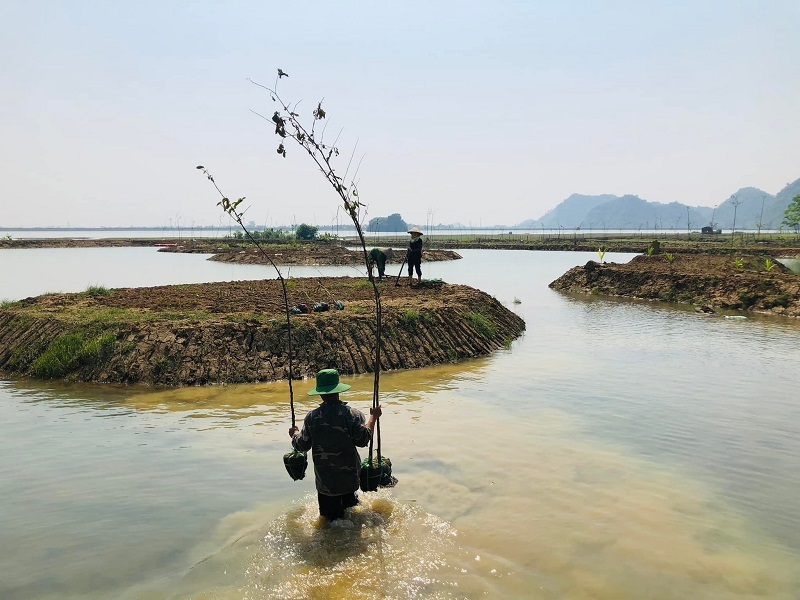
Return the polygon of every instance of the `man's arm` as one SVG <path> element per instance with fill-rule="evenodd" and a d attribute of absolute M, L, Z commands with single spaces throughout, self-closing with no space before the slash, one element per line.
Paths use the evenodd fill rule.
<path fill-rule="evenodd" d="M 361 447 L 367 446 L 372 437 L 376 422 L 376 419 L 381 416 L 382 412 L 380 406 L 374 408 L 370 409 L 370 416 L 366 423 L 363 422 L 363 414 L 361 414 L 359 410 L 359 427 L 353 436 L 353 440 L 356 446 Z"/>
<path fill-rule="evenodd" d="M 294 426 L 289 428 L 289 435 L 292 440 L 291 443 L 293 448 L 301 452 L 306 452 L 310 450 L 312 445 L 310 436 L 304 421 L 304 426 L 301 432 L 296 426 Z"/>
<path fill-rule="evenodd" d="M 376 407 L 370 409 L 370 415 L 368 420 L 365 426 L 372 432 L 374 431 L 375 423 L 376 419 L 382 415 L 382 411 L 380 405 Z"/>

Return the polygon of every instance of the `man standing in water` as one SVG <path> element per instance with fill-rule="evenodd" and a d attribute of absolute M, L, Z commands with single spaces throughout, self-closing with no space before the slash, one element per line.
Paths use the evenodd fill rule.
<path fill-rule="evenodd" d="M 370 409 L 370 418 L 365 424 L 365 415 L 357 409 L 350 407 L 339 399 L 339 394 L 350 389 L 351 385 L 340 383 L 337 369 L 324 369 L 317 373 L 315 386 L 307 395 L 322 395 L 322 405 L 306 414 L 301 432 L 296 426 L 289 429 L 292 445 L 298 451 L 306 452 L 311 449 L 313 460 L 320 515 L 330 521 L 344 517 L 344 509 L 359 504 L 355 493 L 359 488 L 359 472 L 361 461 L 356 447 L 366 447 L 371 440 L 376 418 L 382 415 L 380 406 Z"/>
<path fill-rule="evenodd" d="M 414 227 L 408 231 L 411 236 L 407 253 L 409 287 L 413 282 L 413 270 L 416 269 L 418 284 L 421 283 L 421 266 L 423 243 L 421 237 L 423 234 L 418 228 Z"/>

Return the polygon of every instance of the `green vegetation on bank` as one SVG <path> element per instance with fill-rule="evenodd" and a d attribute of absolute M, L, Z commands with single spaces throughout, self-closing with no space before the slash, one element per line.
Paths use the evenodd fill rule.
<path fill-rule="evenodd" d="M 55 339 L 45 351 L 44 353 L 34 360 L 31 370 L 33 376 L 44 379 L 61 378 L 81 367 L 92 365 L 112 352 L 116 339 L 114 334 L 110 332 L 104 332 L 96 336 L 91 337 L 82 332 L 64 334 Z"/>
<path fill-rule="evenodd" d="M 497 332 L 497 327 L 491 319 L 485 315 L 479 312 L 469 312 L 465 315 L 475 329 L 487 337 L 494 337 Z"/>
<path fill-rule="evenodd" d="M 86 290 L 86 293 L 90 295 L 107 295 L 111 293 L 111 290 L 103 286 L 89 285 Z"/>

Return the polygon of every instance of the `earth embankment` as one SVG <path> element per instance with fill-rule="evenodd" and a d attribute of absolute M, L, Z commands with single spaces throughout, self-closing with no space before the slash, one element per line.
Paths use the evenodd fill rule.
<path fill-rule="evenodd" d="M 160 247 L 160 252 L 193 253 L 213 253 L 209 260 L 213 261 L 249 264 L 261 264 L 268 265 L 269 261 L 264 254 L 277 265 L 294 265 L 317 266 L 348 265 L 363 267 L 365 260 L 363 250 L 351 250 L 341 246 L 328 244 L 302 244 L 270 245 L 263 247 L 263 253 L 253 245 L 217 246 L 198 246 L 172 245 Z M 434 262 L 462 259 L 461 255 L 452 250 L 424 250 L 424 262 Z M 403 262 L 405 251 L 399 249 L 386 259 L 388 264 Z"/>
<path fill-rule="evenodd" d="M 701 255 L 681 255 L 669 255 L 638 256 L 626 264 L 587 262 L 584 266 L 574 267 L 550 284 L 551 288 L 561 291 L 656 300 L 695 305 L 707 311 L 718 309 L 749 311 L 794 317 L 800 317 L 800 277 L 769 257 L 746 255 L 737 256 Z"/>
<path fill-rule="evenodd" d="M 211 254 L 210 261 L 270 265 L 264 253 L 277 265 L 327 266 L 336 265 L 362 266 L 365 262 L 363 251 L 349 249 L 341 244 L 345 242 L 316 241 L 312 242 L 299 242 L 292 240 L 274 240 L 262 242 L 263 254 L 254 244 L 244 240 L 224 238 L 218 239 L 118 239 L 46 238 L 42 239 L 0 239 L 0 249 L 78 248 L 123 247 L 157 247 L 159 252 L 176 253 Z M 423 261 L 430 262 L 457 260 L 462 256 L 453 250 L 425 248 Z M 405 256 L 405 249 L 398 246 L 393 255 L 388 257 L 387 263 L 401 264 Z M 391 248 L 391 243 L 383 245 Z"/>
<path fill-rule="evenodd" d="M 289 378 L 287 325 L 280 282 L 265 280 L 106 290 L 102 288 L 76 294 L 49 294 L 4 305 L 0 310 L 0 371 L 8 375 L 96 382 L 183 385 L 280 380 Z M 432 282 L 413 287 L 380 284 L 383 313 L 381 368 L 387 370 L 417 368 L 486 355 L 507 345 L 525 331 L 524 321 L 489 295 L 466 286 Z M 334 367 L 347 374 L 372 372 L 376 332 L 373 288 L 362 278 L 306 278 L 287 280 L 290 306 L 309 311 L 291 315 L 295 378 L 311 376 L 321 368 Z"/>

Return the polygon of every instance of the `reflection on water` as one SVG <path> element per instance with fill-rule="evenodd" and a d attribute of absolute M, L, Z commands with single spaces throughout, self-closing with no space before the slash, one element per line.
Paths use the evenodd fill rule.
<path fill-rule="evenodd" d="M 583 263 L 593 255 L 464 251 L 465 261 L 430 266 L 431 275 L 483 288 L 524 316 L 528 329 L 523 338 L 489 358 L 422 370 L 382 374 L 383 443 L 401 483 L 394 489 L 368 495 L 337 527 L 320 527 L 311 477 L 292 483 L 280 458 L 288 449 L 289 401 L 286 383 L 171 389 L 0 381 L 0 597 L 4 599 L 263 598 L 757 598 L 800 598 L 800 406 L 795 402 L 799 323 L 783 319 L 726 320 L 659 304 L 567 296 L 550 291 L 546 284 L 571 265 Z M 371 377 L 354 377 L 347 401 L 365 411 L 371 401 Z M 305 394 L 314 382 L 300 380 L 294 386 L 298 419 L 318 402 Z"/>
<path fill-rule="evenodd" d="M 504 427 L 500 419 L 475 417 L 467 420 L 461 432 L 449 431 L 448 439 L 436 444 L 439 423 L 409 428 L 426 447 L 403 459 L 402 464 L 433 456 L 449 468 L 444 471 L 411 468 L 396 490 L 362 495 L 362 503 L 334 527 L 321 526 L 312 494 L 260 527 L 256 517 L 239 515 L 239 525 L 255 523 L 257 529 L 238 535 L 217 552 L 197 562 L 173 591 L 181 598 L 467 598 L 482 597 L 545 598 L 736 598 L 747 597 L 794 598 L 797 589 L 796 556 L 772 542 L 711 490 L 678 471 L 627 455 L 622 447 L 581 440 L 572 421 L 563 413 L 549 412 L 518 430 L 506 430 L 502 445 L 475 443 L 475 432 Z M 452 419 L 461 409 L 452 403 L 440 416 Z"/>

